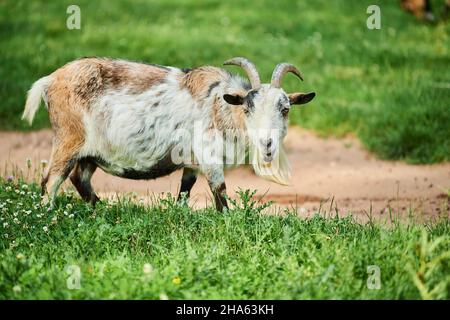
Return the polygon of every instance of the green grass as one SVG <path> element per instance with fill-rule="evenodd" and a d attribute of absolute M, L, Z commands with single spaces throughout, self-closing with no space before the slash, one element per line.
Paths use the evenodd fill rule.
<path fill-rule="evenodd" d="M 124 200 L 119 203 L 102 202 L 94 209 L 67 194 L 58 198 L 56 209 L 50 210 L 40 204 L 37 186 L 0 180 L 0 299 L 89 299 L 93 298 L 134 299 L 337 299 L 450 299 L 450 224 L 448 218 L 425 225 L 393 223 L 390 227 L 373 223 L 359 224 L 351 218 L 325 218 L 319 215 L 303 220 L 288 212 L 280 217 L 260 214 L 261 207 L 250 201 L 250 193 L 241 191 L 241 200 L 235 203 L 227 214 L 221 214 L 210 208 L 197 211 L 178 205 L 171 199 L 159 201 L 149 208 Z M 367 289 L 368 267 L 373 265 L 380 267 L 381 287 L 378 291 Z M 67 271 L 68 266 L 80 267 L 81 277 L 79 289 L 69 289 L 66 282 L 73 283 Z"/>
<path fill-rule="evenodd" d="M 401 10 L 398 1 L 384 0 L 376 1 L 381 8 L 382 30 L 370 30 L 366 28 L 367 8 L 373 0 L 350 0 L 343 2 L 323 0 L 294 2 L 288 0 L 243 2 L 237 0 L 221 1 L 163 0 L 141 1 L 77 1 L 81 9 L 81 30 L 66 30 L 66 8 L 73 1 L 30 1 L 4 0 L 0 4 L 0 129 L 30 129 L 20 119 L 26 92 L 33 82 L 69 61 L 82 56 L 108 56 L 185 67 L 207 64 L 218 65 L 232 56 L 246 56 L 257 64 L 263 79 L 267 82 L 275 65 L 282 61 L 290 61 L 302 69 L 306 82 L 300 83 L 293 75 L 285 78 L 284 87 L 287 91 L 300 90 L 315 90 L 318 95 L 314 102 L 292 113 L 291 123 L 314 129 L 324 135 L 356 134 L 368 148 L 384 158 L 399 159 L 417 163 L 430 163 L 450 160 L 450 67 L 450 51 L 449 24 L 425 25 Z M 32 129 L 49 126 L 45 111 L 41 110 Z M 437 10 L 444 1 L 433 1 Z"/>

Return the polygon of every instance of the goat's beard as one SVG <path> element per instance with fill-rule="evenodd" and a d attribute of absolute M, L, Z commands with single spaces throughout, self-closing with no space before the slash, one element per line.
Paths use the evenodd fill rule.
<path fill-rule="evenodd" d="M 254 146 L 252 152 L 252 163 L 255 173 L 265 179 L 282 185 L 291 185 L 291 169 L 290 164 L 285 151 L 283 145 L 280 145 L 279 151 L 274 159 L 270 162 L 265 162 L 261 153 Z"/>

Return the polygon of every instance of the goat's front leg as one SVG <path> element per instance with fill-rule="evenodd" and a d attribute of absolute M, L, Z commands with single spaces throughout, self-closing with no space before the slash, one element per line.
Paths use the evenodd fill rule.
<path fill-rule="evenodd" d="M 225 184 L 223 166 L 207 166 L 209 167 L 203 168 L 203 172 L 207 180 L 214 198 L 215 204 L 217 211 L 223 212 L 224 210 L 228 209 L 228 206 L 226 198 L 226 188 Z"/>
<path fill-rule="evenodd" d="M 179 192 L 177 201 L 179 202 L 183 201 L 183 202 L 188 200 L 189 199 L 191 190 L 197 179 L 197 174 L 196 170 L 186 167 L 183 170 L 183 171 L 180 190 Z"/>

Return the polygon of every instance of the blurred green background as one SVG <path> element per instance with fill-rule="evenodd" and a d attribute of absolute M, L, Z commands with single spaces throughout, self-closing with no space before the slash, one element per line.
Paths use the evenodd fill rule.
<path fill-rule="evenodd" d="M 234 0 L 196 1 L 192 0 L 112 1 L 33 1 L 1 0 L 0 6 L 0 130 L 30 130 L 49 126 L 46 111 L 41 109 L 32 128 L 20 120 L 27 91 L 34 81 L 72 60 L 84 56 L 106 56 L 183 67 L 193 67 L 207 64 L 220 66 L 224 60 L 236 56 L 246 56 L 256 64 L 264 81 L 268 82 L 274 66 L 281 61 L 288 61 L 299 67 L 306 79 L 301 83 L 293 76 L 286 77 L 282 85 L 286 91 L 301 90 L 315 90 L 318 95 L 314 102 L 291 113 L 291 122 L 314 130 L 323 135 L 342 135 L 353 134 L 359 137 L 367 148 L 383 158 L 400 159 L 415 163 L 430 163 L 450 160 L 450 24 L 441 22 L 434 25 L 425 25 L 400 9 L 400 1 L 387 0 L 305 1 L 278 0 L 245 2 Z M 381 7 L 381 30 L 370 30 L 366 27 L 367 7 L 375 3 Z M 76 3 L 81 9 L 81 30 L 66 29 L 67 7 Z M 443 1 L 436 0 L 432 2 L 439 11 Z"/>

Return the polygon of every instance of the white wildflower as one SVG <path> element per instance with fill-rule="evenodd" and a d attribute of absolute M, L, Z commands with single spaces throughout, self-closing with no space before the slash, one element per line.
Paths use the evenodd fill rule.
<path fill-rule="evenodd" d="M 22 290 L 20 285 L 15 285 L 12 289 L 14 293 L 20 293 Z"/>
<path fill-rule="evenodd" d="M 153 268 L 151 264 L 147 263 L 145 263 L 143 267 L 143 272 L 144 274 L 148 274 L 148 275 L 152 273 L 153 272 Z"/>
<path fill-rule="evenodd" d="M 169 297 L 166 295 L 168 294 L 162 293 L 159 295 L 160 300 L 169 300 Z"/>

